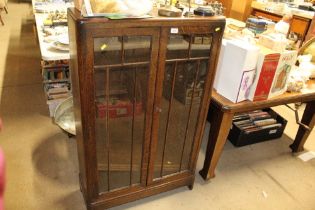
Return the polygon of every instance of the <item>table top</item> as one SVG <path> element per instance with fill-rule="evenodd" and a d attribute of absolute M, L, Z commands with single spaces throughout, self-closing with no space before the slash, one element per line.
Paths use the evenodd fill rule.
<path fill-rule="evenodd" d="M 265 108 L 280 105 L 299 102 L 306 102 L 310 101 L 315 100 L 315 80 L 311 80 L 307 82 L 307 86 L 301 92 L 297 92 L 291 93 L 287 92 L 283 94 L 273 98 L 266 100 L 252 102 L 254 101 L 245 101 L 238 103 L 234 103 L 219 94 L 214 90 L 213 89 L 211 99 L 217 107 L 218 106 L 223 112 L 229 112 L 234 113 L 248 111 Z"/>
<path fill-rule="evenodd" d="M 44 41 L 44 34 L 42 30 L 43 23 L 46 18 L 49 14 L 51 12 L 53 12 L 57 10 L 60 12 L 66 12 L 68 7 L 73 7 L 73 2 L 68 3 L 60 2 L 39 2 L 35 0 L 32 0 L 33 13 L 34 13 L 38 38 L 41 55 L 43 60 L 49 61 L 56 60 L 65 60 L 70 58 L 70 54 L 69 51 L 61 51 L 53 48 L 51 43 L 48 43 Z"/>
<path fill-rule="evenodd" d="M 80 11 L 75 8 L 68 8 L 68 14 L 70 11 L 70 15 L 74 18 L 73 19 L 79 22 L 93 24 L 98 24 L 107 23 L 105 24 L 109 26 L 107 27 L 112 27 L 111 23 L 112 24 L 116 24 L 118 23 L 123 26 L 127 25 L 130 27 L 134 24 L 138 24 L 154 26 L 162 26 L 160 25 L 169 26 L 174 26 L 174 22 L 181 22 L 181 24 L 186 23 L 188 27 L 192 22 L 205 23 L 207 24 L 209 21 L 213 21 L 225 23 L 227 21 L 226 20 L 225 16 L 191 16 L 187 17 L 183 16 L 179 17 L 169 17 L 159 16 L 155 10 L 153 9 L 151 18 L 133 18 L 119 19 L 111 20 L 111 19 L 99 16 L 96 16 L 92 18 L 88 17 L 82 15 Z M 102 27 L 104 27 L 103 24 Z"/>
<path fill-rule="evenodd" d="M 266 3 L 262 3 L 257 1 L 253 1 L 251 5 L 252 8 L 264 11 L 278 15 L 282 16 L 289 10 L 290 10 L 292 14 L 298 16 L 303 17 L 308 19 L 312 19 L 314 15 L 314 12 L 312 11 L 301 10 L 301 9 L 289 7 L 284 3 L 269 3 L 271 2 Z"/>
<path fill-rule="evenodd" d="M 37 30 L 38 37 L 41 55 L 43 60 L 51 61 L 52 60 L 59 60 L 70 59 L 70 55 L 69 51 L 62 51 L 55 49 L 52 46 L 51 48 L 51 43 L 48 43 L 44 41 L 44 34 L 42 31 L 43 22 L 47 16 L 48 14 L 35 13 L 36 28 Z"/>

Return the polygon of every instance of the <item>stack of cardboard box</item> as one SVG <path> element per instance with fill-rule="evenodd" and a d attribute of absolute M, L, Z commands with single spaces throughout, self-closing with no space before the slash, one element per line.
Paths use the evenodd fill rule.
<path fill-rule="evenodd" d="M 259 45 L 253 45 L 245 41 L 233 40 L 225 41 L 223 42 L 215 79 L 214 86 L 217 92 L 233 102 L 238 102 L 246 100 L 257 101 L 264 100 L 283 94 L 286 90 L 287 86 L 286 85 L 291 68 L 295 65 L 297 55 L 297 51 L 275 51 Z"/>

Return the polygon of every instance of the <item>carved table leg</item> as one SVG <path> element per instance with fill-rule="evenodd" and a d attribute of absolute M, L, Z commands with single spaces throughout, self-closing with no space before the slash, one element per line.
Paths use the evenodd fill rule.
<path fill-rule="evenodd" d="M 299 126 L 299 128 L 294 141 L 293 144 L 289 145 L 292 150 L 292 152 L 300 152 L 304 150 L 303 147 L 310 133 L 314 126 L 315 122 L 315 101 L 309 101 L 311 102 L 307 102 L 306 105 L 305 109 L 301 122 L 302 123 L 306 125 L 311 129 L 309 130 L 305 129 L 303 126 Z"/>
<path fill-rule="evenodd" d="M 203 179 L 207 180 L 214 177 L 214 171 L 219 159 L 226 141 L 232 123 L 233 113 L 222 112 L 221 110 L 211 103 L 210 105 L 209 112 L 210 124 L 211 124 L 209 136 L 205 158 L 203 169 L 199 172 Z"/>

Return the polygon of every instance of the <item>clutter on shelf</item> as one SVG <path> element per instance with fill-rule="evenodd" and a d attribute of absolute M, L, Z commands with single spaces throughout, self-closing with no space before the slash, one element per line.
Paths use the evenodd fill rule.
<path fill-rule="evenodd" d="M 224 8 L 221 2 L 215 1 L 211 1 L 213 2 L 207 2 L 206 5 L 202 6 L 198 6 L 198 7 L 194 9 L 194 13 L 195 15 L 204 16 L 210 16 L 219 15 L 223 15 L 224 11 Z"/>
<path fill-rule="evenodd" d="M 41 64 L 42 68 L 42 72 L 44 87 L 44 89 L 46 96 L 48 107 L 49 105 L 50 116 L 54 116 L 55 109 L 61 102 L 72 95 L 71 92 L 71 86 L 69 70 L 69 61 L 67 60 L 60 60 L 46 61 L 42 60 Z"/>
<path fill-rule="evenodd" d="M 274 22 L 265 19 L 253 18 L 255 17 L 251 17 L 247 19 L 246 23 L 246 27 L 255 34 L 260 34 L 264 32 L 270 28 L 273 28 L 275 24 Z"/>
<path fill-rule="evenodd" d="M 307 54 L 305 55 L 300 55 L 298 58 L 299 64 L 299 68 L 301 71 L 305 71 L 308 74 L 310 78 L 315 78 L 315 63 L 313 62 L 312 61 L 312 56 L 311 54 Z"/>
<path fill-rule="evenodd" d="M 309 46 L 303 50 L 303 53 L 298 52 L 296 44 L 287 38 L 286 36 L 275 29 L 275 24 L 264 20 L 249 18 L 246 23 L 227 18 L 227 22 L 218 63 L 217 67 L 217 71 L 214 83 L 214 88 L 220 94 L 231 101 L 237 103 L 245 100 L 258 101 L 269 99 L 280 95 L 287 91 L 300 91 L 307 86 L 304 84 L 311 78 L 315 78 L 314 48 L 314 44 L 308 44 Z M 298 56 L 299 60 L 299 66 L 296 66 Z"/>
<path fill-rule="evenodd" d="M 92 17 L 95 16 L 100 16 L 117 19 L 130 18 L 140 18 L 151 17 L 146 15 L 152 10 L 153 4 L 152 0 L 119 0 L 121 1 L 113 0 L 76 0 L 79 1 L 75 3 L 76 8 L 80 10 L 83 16 L 88 16 Z"/>
<path fill-rule="evenodd" d="M 61 13 L 66 13 L 68 7 L 73 7 L 73 2 L 72 0 L 66 1 L 68 0 L 42 0 L 44 1 L 38 0 L 34 0 L 32 1 L 33 5 L 33 12 L 38 14 L 41 13 L 46 13 L 44 14 L 51 13 L 55 13 L 55 11 L 57 11 Z"/>
<path fill-rule="evenodd" d="M 49 14 L 44 21 L 44 26 L 52 26 L 63 25 L 67 25 L 67 13 L 63 11 L 64 12 L 60 11 L 56 10 L 57 11 L 54 11 L 50 13 Z"/>
<path fill-rule="evenodd" d="M 158 15 L 162 16 L 171 17 L 181 17 L 182 15 L 182 10 L 174 6 L 168 5 L 169 6 L 162 7 L 158 9 Z"/>
<path fill-rule="evenodd" d="M 41 68 L 43 80 L 43 84 L 49 110 L 50 116 L 53 117 L 56 107 L 63 101 L 72 95 L 71 92 L 71 86 L 69 68 L 69 44 L 67 20 L 67 8 L 73 6 L 73 2 L 65 0 L 53 0 L 45 1 L 37 0 L 33 2 L 33 9 L 36 23 L 37 35 L 42 59 L 41 64 Z"/>
<path fill-rule="evenodd" d="M 288 79 L 287 84 L 287 91 L 290 92 L 299 92 L 304 88 L 306 83 L 309 79 L 309 73 L 300 69 L 296 67 L 291 71 L 291 72 Z"/>
<path fill-rule="evenodd" d="M 196 1 L 186 0 L 181 0 L 175 1 L 171 0 L 119 0 L 121 1 L 113 0 L 76 0 L 75 3 L 76 8 L 81 11 L 82 16 L 88 16 L 86 17 L 101 16 L 113 19 L 140 18 L 150 18 L 155 15 L 171 17 L 194 16 L 206 16 L 223 15 L 224 11 L 224 8 L 221 2 L 217 1 L 206 1 L 200 0 Z"/>

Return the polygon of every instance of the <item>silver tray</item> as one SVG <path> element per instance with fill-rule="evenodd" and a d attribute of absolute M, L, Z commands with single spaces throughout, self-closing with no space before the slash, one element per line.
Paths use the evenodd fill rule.
<path fill-rule="evenodd" d="M 68 133 L 74 135 L 76 135 L 75 124 L 73 108 L 73 98 L 72 96 L 68 98 L 67 98 L 56 107 L 54 115 L 54 120 L 57 125 L 62 129 Z"/>

